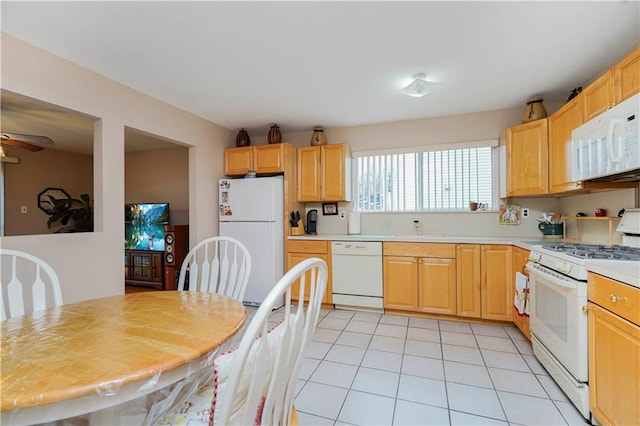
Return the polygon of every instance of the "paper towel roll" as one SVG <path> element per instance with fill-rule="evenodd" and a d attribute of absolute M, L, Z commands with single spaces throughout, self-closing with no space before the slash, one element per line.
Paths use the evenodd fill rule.
<path fill-rule="evenodd" d="M 348 234 L 360 234 L 360 212 L 349 212 L 348 215 Z"/>

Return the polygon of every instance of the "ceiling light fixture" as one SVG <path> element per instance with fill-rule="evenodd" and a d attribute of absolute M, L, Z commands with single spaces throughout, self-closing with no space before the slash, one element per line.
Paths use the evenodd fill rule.
<path fill-rule="evenodd" d="M 413 97 L 422 97 L 428 93 L 428 88 L 435 84 L 426 80 L 426 74 L 420 73 L 413 76 L 413 81 L 408 85 L 401 89 L 403 93 Z"/>

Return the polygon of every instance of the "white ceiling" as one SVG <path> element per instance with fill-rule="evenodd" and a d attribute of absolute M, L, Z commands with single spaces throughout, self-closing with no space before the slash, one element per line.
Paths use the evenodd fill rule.
<path fill-rule="evenodd" d="M 523 106 L 531 96 L 540 95 L 548 102 L 564 101 L 575 86 L 583 86 L 640 43 L 640 1 L 572 2 L 361 2 L 215 2 L 8 2 L 0 2 L 2 31 L 99 73 L 232 130 L 246 127 L 251 135 L 265 135 L 271 123 L 278 123 L 284 132 L 309 130 L 315 127 L 354 126 Z M 398 91 L 418 71 L 439 84 L 424 98 L 411 98 Z"/>

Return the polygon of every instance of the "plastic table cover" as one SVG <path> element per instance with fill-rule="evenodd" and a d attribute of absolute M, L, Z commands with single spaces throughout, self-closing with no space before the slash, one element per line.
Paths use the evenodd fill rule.
<path fill-rule="evenodd" d="M 0 406 L 2 422 L 9 424 L 45 422 L 87 413 L 132 400 L 182 379 L 211 362 L 217 348 L 239 330 L 246 318 L 246 310 L 242 304 L 231 298 L 218 294 L 184 291 L 155 291 L 128 294 L 79 302 L 24 315 L 1 322 L 1 397 Z"/>

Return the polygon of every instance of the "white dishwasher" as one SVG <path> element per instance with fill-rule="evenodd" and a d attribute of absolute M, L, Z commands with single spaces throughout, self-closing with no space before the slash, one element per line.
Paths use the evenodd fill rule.
<path fill-rule="evenodd" d="M 383 311 L 383 306 L 382 242 L 342 241 L 332 241 L 332 273 L 333 303 L 338 307 Z"/>

